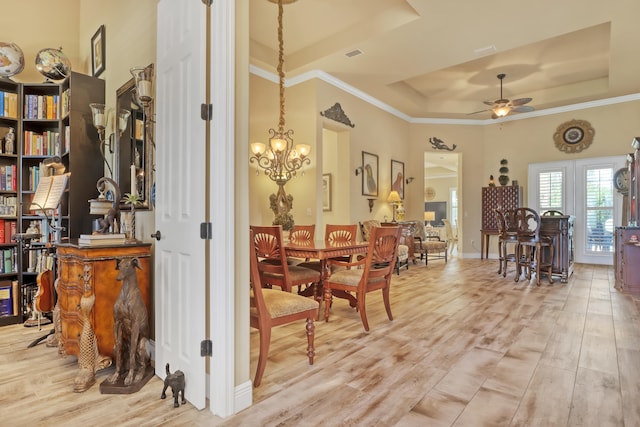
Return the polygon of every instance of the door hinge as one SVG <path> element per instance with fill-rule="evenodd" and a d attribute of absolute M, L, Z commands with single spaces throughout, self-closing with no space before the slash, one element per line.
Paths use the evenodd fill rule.
<path fill-rule="evenodd" d="M 212 238 L 212 223 L 210 222 L 203 223 L 200 224 L 200 238 L 206 240 L 211 240 Z"/>
<path fill-rule="evenodd" d="M 202 341 L 201 340 L 200 349 L 201 357 L 212 357 L 212 341 L 207 339 Z"/>
<path fill-rule="evenodd" d="M 213 120 L 212 119 L 213 112 L 213 108 L 212 104 L 201 104 L 201 119 L 207 121 Z"/>

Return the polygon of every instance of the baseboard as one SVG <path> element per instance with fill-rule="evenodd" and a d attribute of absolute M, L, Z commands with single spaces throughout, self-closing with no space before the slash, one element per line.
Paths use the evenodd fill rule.
<path fill-rule="evenodd" d="M 248 381 L 235 387 L 234 406 L 234 412 L 237 413 L 251 406 L 253 402 L 252 403 L 252 398 L 253 386 L 251 380 Z"/>

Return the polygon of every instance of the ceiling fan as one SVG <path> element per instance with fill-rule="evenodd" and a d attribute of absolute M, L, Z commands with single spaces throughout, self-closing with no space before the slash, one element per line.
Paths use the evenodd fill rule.
<path fill-rule="evenodd" d="M 510 113 L 513 112 L 521 113 L 534 111 L 534 107 L 525 105 L 526 104 L 532 101 L 532 98 L 520 98 L 512 100 L 505 99 L 503 96 L 503 80 L 506 76 L 506 74 L 502 73 L 497 75 L 497 77 L 500 81 L 500 99 L 493 101 L 482 101 L 492 108 L 475 112 L 469 114 L 474 114 L 486 111 L 492 111 L 492 118 L 494 119 L 504 117 Z"/>

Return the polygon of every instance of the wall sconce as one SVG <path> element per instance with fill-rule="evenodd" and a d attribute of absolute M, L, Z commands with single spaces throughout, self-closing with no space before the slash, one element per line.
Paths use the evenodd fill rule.
<path fill-rule="evenodd" d="M 360 166 L 355 169 L 355 175 L 357 176 L 361 173 L 363 173 L 363 166 Z"/>
<path fill-rule="evenodd" d="M 97 130 L 100 142 L 100 152 L 103 159 L 109 170 L 111 178 L 114 175 L 111 167 L 106 158 L 106 148 L 108 144 L 110 154 L 114 152 L 113 141 L 114 133 L 110 130 L 113 126 L 112 120 L 113 110 L 105 105 L 104 104 L 90 103 L 89 105 L 92 112 L 93 125 Z M 121 109 L 118 112 L 117 127 L 118 135 L 121 136 L 123 131 L 126 129 L 128 120 L 131 113 L 129 110 Z"/>
<path fill-rule="evenodd" d="M 142 105 L 144 111 L 145 123 L 145 132 L 149 139 L 153 147 L 155 147 L 155 141 L 152 129 L 152 124 L 154 123 L 153 114 L 153 103 L 154 99 L 153 88 L 153 63 L 146 67 L 134 67 L 130 69 L 130 72 L 134 78 L 135 86 L 135 90 L 134 99 Z"/>
<path fill-rule="evenodd" d="M 435 212 L 433 211 L 427 211 L 425 212 L 424 213 L 424 220 L 427 221 L 426 227 L 429 228 L 433 227 L 432 226 L 430 221 L 434 221 L 435 219 Z"/>
<path fill-rule="evenodd" d="M 415 178 L 413 177 L 409 177 L 405 180 L 406 184 L 410 184 Z"/>
<path fill-rule="evenodd" d="M 372 198 L 368 198 L 368 204 L 370 213 L 371 213 L 374 205 L 374 203 L 376 199 Z"/>
<path fill-rule="evenodd" d="M 391 191 L 388 197 L 387 202 L 391 203 L 393 207 L 393 217 L 392 222 L 397 222 L 396 215 L 396 211 L 399 204 L 402 201 L 400 197 L 398 192 L 394 190 L 395 191 Z"/>

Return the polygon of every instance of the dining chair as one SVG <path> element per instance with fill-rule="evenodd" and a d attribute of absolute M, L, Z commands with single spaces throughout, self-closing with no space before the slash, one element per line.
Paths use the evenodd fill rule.
<path fill-rule="evenodd" d="M 390 305 L 390 284 L 396 260 L 401 231 L 399 227 L 372 227 L 370 234 L 370 239 L 366 257 L 354 262 L 346 262 L 330 260 L 331 264 L 339 265 L 346 268 L 335 271 L 324 283 L 325 321 L 329 321 L 331 302 L 333 291 L 341 291 L 355 294 L 357 301 L 357 309 L 360 313 L 361 318 L 365 331 L 370 331 L 366 313 L 365 295 L 369 292 L 381 290 L 385 307 L 389 320 L 393 320 Z"/>
<path fill-rule="evenodd" d="M 498 209 L 494 209 L 498 231 L 498 242 L 499 264 L 498 274 L 500 274 L 505 278 L 509 261 L 516 263 L 516 247 L 518 243 L 518 235 L 515 224 L 514 219 L 515 210 L 502 211 Z M 512 251 L 509 251 L 509 245 L 512 245 Z"/>
<path fill-rule="evenodd" d="M 258 251 L 255 245 L 254 230 L 250 230 L 252 248 L 250 258 L 250 282 L 251 286 L 250 307 L 250 326 L 259 330 L 260 347 L 256 373 L 253 384 L 255 388 L 260 385 L 267 362 L 271 336 L 271 331 L 273 327 L 294 322 L 300 320 L 306 320 L 307 347 L 308 364 L 313 365 L 315 353 L 314 344 L 314 335 L 315 329 L 314 320 L 318 315 L 319 305 L 317 301 L 301 296 L 272 289 L 263 288 L 260 275 L 258 259 Z"/>
<path fill-rule="evenodd" d="M 258 267 L 261 277 L 261 283 L 264 285 L 280 287 L 283 291 L 292 292 L 293 287 L 311 284 L 314 286 L 314 297 L 316 294 L 316 288 L 321 279 L 320 272 L 309 268 L 302 267 L 298 265 L 289 265 L 283 245 L 283 234 L 281 225 L 275 226 L 250 226 L 253 233 L 253 245 L 258 257 L 260 261 L 266 261 L 258 263 Z"/>
<path fill-rule="evenodd" d="M 547 269 L 547 275 L 549 283 L 553 283 L 552 273 L 553 265 L 554 251 L 553 240 L 549 237 L 540 235 L 541 223 L 541 218 L 537 212 L 530 208 L 523 207 L 515 209 L 514 218 L 517 225 L 517 240 L 516 251 L 517 269 L 515 279 L 516 283 L 524 271 L 528 280 L 531 280 L 532 272 L 535 269 L 536 277 L 536 284 L 540 286 L 540 275 L 543 268 Z M 546 257 L 543 252 L 548 254 Z"/>
<path fill-rule="evenodd" d="M 355 244 L 357 235 L 357 224 L 338 225 L 328 224 L 325 227 L 325 235 L 324 237 L 325 241 L 337 246 L 343 245 L 345 246 Z M 310 261 L 299 264 L 302 267 L 320 271 L 322 267 L 321 261 Z M 340 257 L 334 259 L 345 262 L 351 262 L 352 256 L 352 255 Z M 333 270 L 330 264 L 329 268 L 332 272 Z"/>

